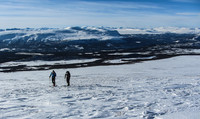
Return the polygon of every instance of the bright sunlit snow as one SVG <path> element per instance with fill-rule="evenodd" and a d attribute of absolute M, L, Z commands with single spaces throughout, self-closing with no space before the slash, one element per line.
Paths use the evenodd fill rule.
<path fill-rule="evenodd" d="M 112 66 L 103 66 L 83 68 L 67 69 L 63 69 L 55 70 L 57 74 L 57 78 L 56 81 L 57 87 L 53 87 L 48 77 L 51 71 L 52 70 L 42 71 L 32 71 L 8 73 L 0 73 L 0 83 L 1 87 L 0 96 L 0 118 L 50 118 L 54 119 L 63 118 L 71 118 L 75 119 L 79 118 L 83 119 L 96 118 L 113 118 L 117 119 L 128 118 L 146 118 L 150 119 L 154 118 L 161 119 L 181 119 L 196 119 L 199 117 L 200 101 L 200 61 L 199 63 L 200 56 L 181 56 L 168 59 L 158 60 L 126 65 Z M 68 69 L 70 71 L 72 76 L 71 81 L 71 86 L 67 87 L 63 76 Z"/>

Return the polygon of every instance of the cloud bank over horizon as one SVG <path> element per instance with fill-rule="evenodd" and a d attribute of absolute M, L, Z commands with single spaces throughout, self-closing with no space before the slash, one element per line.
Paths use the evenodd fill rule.
<path fill-rule="evenodd" d="M 45 0 L 41 1 L 37 0 L 0 0 L 0 28 L 9 28 L 20 27 L 18 28 L 27 27 L 53 27 L 80 26 L 99 26 L 122 27 L 135 27 L 144 28 L 161 27 L 159 26 L 168 27 L 199 27 L 200 21 L 200 1 L 196 0 L 165 0 L 161 1 L 157 0 L 100 0 L 97 1 L 93 0 L 76 0 L 72 1 L 68 0 L 60 0 L 56 1 L 52 0 Z"/>

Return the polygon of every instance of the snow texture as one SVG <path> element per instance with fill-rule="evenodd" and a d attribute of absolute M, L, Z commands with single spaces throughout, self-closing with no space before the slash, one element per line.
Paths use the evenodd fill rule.
<path fill-rule="evenodd" d="M 181 56 L 168 59 L 144 62 L 135 64 L 112 66 L 104 66 L 70 69 L 63 69 L 55 70 L 57 74 L 56 82 L 57 86 L 53 87 L 48 77 L 51 71 L 50 70 L 44 71 L 38 71 L 6 73 L 0 73 L 0 83 L 1 87 L 0 96 L 0 118 L 11 119 L 16 118 L 20 119 L 25 118 L 47 118 L 56 119 L 60 118 L 75 119 L 92 119 L 96 118 L 119 119 L 142 119 L 140 118 L 149 119 L 157 118 L 155 119 L 196 119 L 199 117 L 200 103 L 200 64 L 199 60 L 200 56 Z M 64 75 L 67 70 L 71 71 L 71 86 L 67 87 Z"/>

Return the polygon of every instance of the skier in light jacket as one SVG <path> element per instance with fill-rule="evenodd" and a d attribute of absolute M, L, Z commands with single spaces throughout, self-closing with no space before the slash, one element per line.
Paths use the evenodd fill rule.
<path fill-rule="evenodd" d="M 56 72 L 53 70 L 50 75 L 49 78 L 52 77 L 52 80 L 53 86 L 56 86 L 55 80 L 56 76 Z"/>

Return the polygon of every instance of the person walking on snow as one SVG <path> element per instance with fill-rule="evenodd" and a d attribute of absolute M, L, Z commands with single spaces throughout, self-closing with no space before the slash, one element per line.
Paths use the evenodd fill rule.
<path fill-rule="evenodd" d="M 54 87 L 55 85 L 56 72 L 53 70 L 50 75 L 49 78 L 52 77 L 52 81 Z"/>
<path fill-rule="evenodd" d="M 70 86 L 70 79 L 71 75 L 69 71 L 66 71 L 65 77 L 64 77 L 66 80 L 68 86 Z"/>

